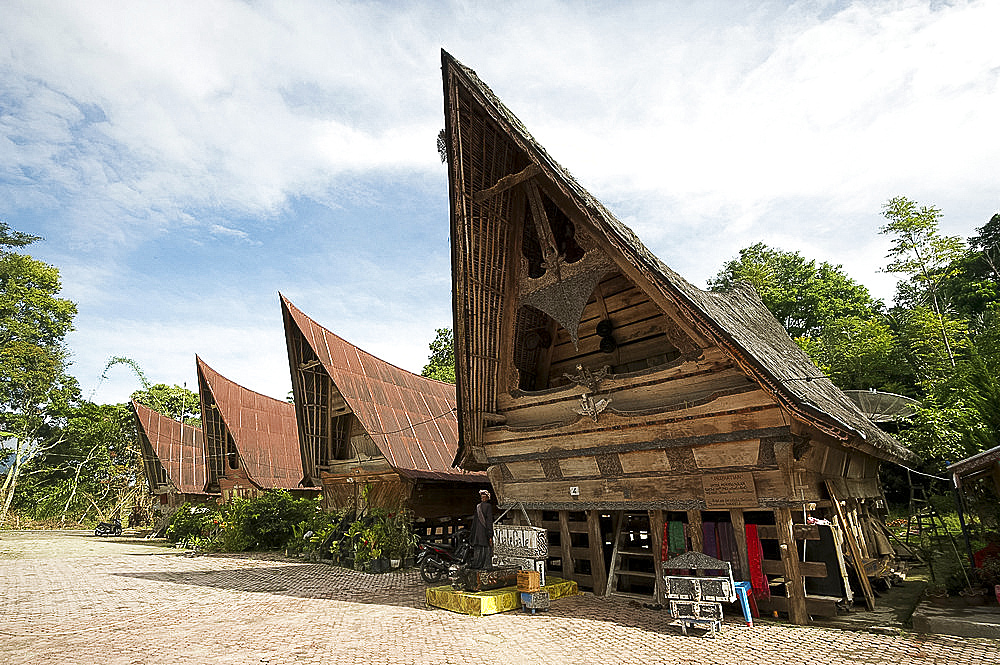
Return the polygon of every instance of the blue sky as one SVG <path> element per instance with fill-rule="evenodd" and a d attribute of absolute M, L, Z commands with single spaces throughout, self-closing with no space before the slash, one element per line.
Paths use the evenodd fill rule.
<path fill-rule="evenodd" d="M 446 171 L 435 150 L 436 135 L 443 126 L 439 50 L 445 48 L 487 82 L 547 149 L 666 262 L 699 287 L 742 248 L 758 241 L 837 264 L 881 298 L 891 299 L 895 277 L 881 273 L 889 241 L 878 233 L 881 205 L 898 194 L 944 210 L 943 231 L 967 237 L 1000 209 L 1000 131 L 1000 52 L 994 47 L 1000 2 L 455 2 L 397 3 L 203 1 L 142 3 L 0 1 L 0 216 L 15 229 L 45 237 L 29 253 L 61 268 L 65 295 L 79 304 L 76 329 L 67 339 L 85 396 L 101 402 L 124 401 L 139 385 L 126 367 L 116 367 L 99 379 L 110 356 L 135 359 L 152 381 L 194 385 L 194 355 L 248 388 L 282 399 L 290 388 L 277 292 L 337 334 L 400 367 L 420 372 L 436 328 L 451 325 Z"/>

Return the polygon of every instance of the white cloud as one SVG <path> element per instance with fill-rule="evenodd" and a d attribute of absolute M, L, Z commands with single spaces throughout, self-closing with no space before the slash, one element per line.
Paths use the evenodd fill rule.
<path fill-rule="evenodd" d="M 68 294 L 82 306 L 73 343 L 83 375 L 98 373 L 107 356 L 140 350 L 151 374 L 192 376 L 195 351 L 239 383 L 267 393 L 264 371 L 285 375 L 282 340 L 255 366 L 236 345 L 261 350 L 278 287 L 337 334 L 408 369 L 420 369 L 434 329 L 449 320 L 446 191 L 433 140 L 443 124 L 438 49 L 442 46 L 480 74 L 550 152 L 643 238 L 653 251 L 694 283 L 701 284 L 742 247 L 760 241 L 840 265 L 882 297 L 891 297 L 894 278 L 878 273 L 887 243 L 877 233 L 882 202 L 900 194 L 945 210 L 945 232 L 969 235 L 997 210 L 1000 192 L 994 164 L 1000 145 L 994 116 L 1000 105 L 1000 57 L 990 33 L 1000 22 L 1000 4 L 993 2 L 796 2 L 740 5 L 729 2 L 627 2 L 605 5 L 558 2 L 386 4 L 217 0 L 144 4 L 10 0 L 0 24 L 0 208 L 15 228 L 47 236 L 38 252 L 62 268 Z M 304 200 L 355 216 L 326 215 L 322 225 L 295 213 Z"/>

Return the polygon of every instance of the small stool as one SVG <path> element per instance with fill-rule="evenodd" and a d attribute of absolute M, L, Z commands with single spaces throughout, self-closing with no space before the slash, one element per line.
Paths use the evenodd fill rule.
<path fill-rule="evenodd" d="M 740 602 L 745 619 L 748 627 L 753 627 L 752 616 L 750 606 L 751 583 L 746 581 L 734 582 L 734 588 L 737 598 Z"/>

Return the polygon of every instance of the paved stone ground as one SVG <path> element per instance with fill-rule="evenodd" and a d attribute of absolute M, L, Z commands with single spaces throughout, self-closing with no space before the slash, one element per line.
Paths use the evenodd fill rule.
<path fill-rule="evenodd" d="M 0 663 L 15 665 L 98 663 L 105 665 L 204 664 L 282 665 L 288 663 L 376 664 L 381 663 L 550 663 L 590 665 L 613 663 L 731 664 L 736 663 L 863 663 L 874 665 L 905 663 L 1000 663 L 1000 641 L 911 634 L 885 635 L 765 622 L 752 628 L 728 622 L 718 638 L 683 637 L 663 613 L 627 601 L 584 595 L 556 601 L 549 612 L 532 615 L 516 612 L 477 618 L 425 607 L 422 583 L 413 570 L 375 576 L 323 565 L 294 562 L 271 556 L 185 556 L 178 551 L 141 540 L 95 538 L 82 533 L 2 532 L 0 542 Z"/>

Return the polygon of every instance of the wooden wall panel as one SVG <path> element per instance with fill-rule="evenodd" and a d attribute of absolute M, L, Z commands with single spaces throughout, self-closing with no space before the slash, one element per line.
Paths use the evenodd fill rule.
<path fill-rule="evenodd" d="M 665 450 L 659 449 L 653 450 L 647 450 L 623 453 L 619 454 L 619 458 L 621 462 L 623 473 L 628 474 L 647 472 L 657 473 L 671 471 L 671 466 Z"/>
<path fill-rule="evenodd" d="M 760 450 L 760 439 L 745 441 L 737 441 L 694 447 L 692 451 L 695 461 L 699 468 L 706 469 L 739 466 L 753 466 L 757 464 Z"/>

